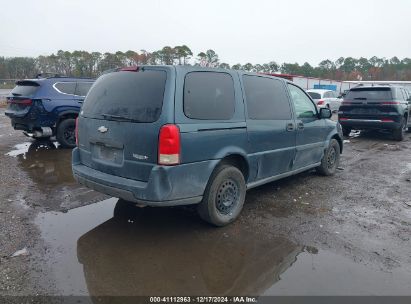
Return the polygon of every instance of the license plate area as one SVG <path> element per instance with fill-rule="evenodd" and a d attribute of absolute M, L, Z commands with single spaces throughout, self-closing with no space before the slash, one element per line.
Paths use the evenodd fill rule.
<path fill-rule="evenodd" d="M 353 114 L 370 114 L 368 115 L 378 114 L 381 112 L 374 108 L 356 108 L 349 111 Z"/>
<path fill-rule="evenodd" d="M 115 164 L 120 165 L 123 163 L 124 156 L 123 149 L 109 146 L 103 144 L 97 143 L 93 144 L 91 144 L 92 152 L 92 157 L 94 160 L 102 162 Z"/>

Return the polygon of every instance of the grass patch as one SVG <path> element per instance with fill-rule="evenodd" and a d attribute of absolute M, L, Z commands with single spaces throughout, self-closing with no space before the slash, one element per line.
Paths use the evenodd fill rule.
<path fill-rule="evenodd" d="M 13 83 L 5 83 L 7 84 L 0 83 L 0 89 L 10 89 L 10 90 L 14 88 L 15 86 L 15 84 Z"/>

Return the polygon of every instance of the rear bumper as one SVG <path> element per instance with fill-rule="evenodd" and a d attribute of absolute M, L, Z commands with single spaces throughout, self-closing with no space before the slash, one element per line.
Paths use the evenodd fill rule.
<path fill-rule="evenodd" d="M 401 123 L 400 122 L 392 121 L 393 122 L 384 121 L 380 119 L 376 118 L 377 119 L 362 119 L 346 118 L 344 119 L 339 119 L 339 123 L 344 127 L 350 128 L 353 129 L 385 129 L 392 130 L 397 129 L 401 127 Z"/>
<path fill-rule="evenodd" d="M 147 182 L 139 181 L 108 174 L 94 169 L 81 164 L 79 149 L 75 147 L 72 154 L 72 168 L 74 177 L 79 183 L 99 192 L 115 197 L 121 198 L 128 201 L 151 206 L 167 206 L 186 205 L 200 203 L 209 178 L 215 166 L 219 161 L 213 160 L 189 164 L 184 164 L 176 166 L 157 166 L 153 169 Z"/>
<path fill-rule="evenodd" d="M 17 115 L 15 115 L 12 113 L 5 112 L 5 115 L 9 117 L 11 119 L 11 123 L 12 127 L 16 130 L 20 130 L 30 132 L 32 132 L 36 130 L 41 130 L 42 127 L 48 127 L 52 128 L 54 126 L 55 122 L 54 120 L 47 117 L 44 119 L 39 119 L 36 117 L 28 117 L 31 115 L 27 114 L 23 116 Z"/>

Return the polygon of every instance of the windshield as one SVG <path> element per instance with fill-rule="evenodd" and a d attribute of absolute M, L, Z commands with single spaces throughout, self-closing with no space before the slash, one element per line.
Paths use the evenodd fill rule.
<path fill-rule="evenodd" d="M 353 89 L 349 91 L 345 98 L 345 99 L 354 100 L 387 100 L 392 99 L 391 89 L 389 88 L 363 88 L 359 89 Z"/>
<path fill-rule="evenodd" d="M 136 122 L 154 122 L 160 117 L 163 100 L 166 78 L 166 71 L 145 70 L 136 72 L 124 71 L 110 73 L 102 75 L 95 83 L 90 90 L 84 102 L 81 114 L 85 117 L 113 120 L 124 120 Z"/>

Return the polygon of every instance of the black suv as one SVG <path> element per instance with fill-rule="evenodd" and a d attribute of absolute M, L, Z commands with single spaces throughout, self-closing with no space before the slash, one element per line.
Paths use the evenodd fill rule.
<path fill-rule="evenodd" d="M 345 97 L 339 110 L 339 121 L 342 126 L 344 135 L 348 136 L 352 129 L 362 130 L 369 129 L 391 130 L 395 140 L 402 141 L 404 137 L 404 133 L 407 128 L 411 129 L 409 117 L 410 111 L 410 104 L 411 98 L 404 88 L 391 86 L 360 86 L 350 90 Z"/>

